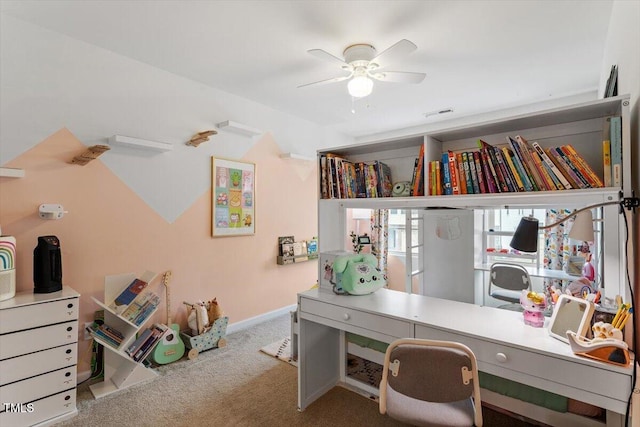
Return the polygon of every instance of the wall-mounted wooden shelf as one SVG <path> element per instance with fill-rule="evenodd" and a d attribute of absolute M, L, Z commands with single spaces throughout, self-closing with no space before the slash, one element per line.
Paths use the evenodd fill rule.
<path fill-rule="evenodd" d="M 311 162 L 315 162 L 317 158 L 313 157 L 290 152 L 288 153 L 283 153 L 278 156 L 282 159 L 289 160 L 298 160 Z"/>
<path fill-rule="evenodd" d="M 223 122 L 217 123 L 217 127 L 222 130 L 235 132 L 241 134 L 248 136 L 254 136 L 259 135 L 263 133 L 262 131 L 240 123 L 228 120 Z"/>
<path fill-rule="evenodd" d="M 164 152 L 173 150 L 173 145 L 170 143 L 161 142 L 148 140 L 119 135 L 114 135 L 109 138 L 109 144 L 115 146 L 122 146 L 132 148 Z"/>
<path fill-rule="evenodd" d="M 312 255 L 301 255 L 290 257 L 281 256 L 277 256 L 277 265 L 286 265 L 304 262 L 310 261 L 318 259 L 318 254 Z"/>
<path fill-rule="evenodd" d="M 11 168 L 0 167 L 0 177 L 21 178 L 25 177 L 25 172 L 23 169 Z"/>

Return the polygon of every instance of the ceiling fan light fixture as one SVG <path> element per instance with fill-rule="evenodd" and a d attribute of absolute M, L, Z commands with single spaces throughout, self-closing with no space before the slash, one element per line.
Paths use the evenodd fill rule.
<path fill-rule="evenodd" d="M 360 98 L 368 96 L 372 93 L 373 84 L 373 80 L 368 77 L 364 75 L 360 75 L 362 76 L 357 76 L 351 79 L 348 84 L 348 91 L 351 96 L 355 98 Z"/>

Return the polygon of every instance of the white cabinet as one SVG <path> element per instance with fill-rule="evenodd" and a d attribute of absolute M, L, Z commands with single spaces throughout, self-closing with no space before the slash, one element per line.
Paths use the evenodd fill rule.
<path fill-rule="evenodd" d="M 629 99 L 627 95 L 594 101 L 475 124 L 442 129 L 419 135 L 410 135 L 400 140 L 384 141 L 341 147 L 319 151 L 320 157 L 330 153 L 340 156 L 352 162 L 372 162 L 378 159 L 390 165 L 393 182 L 411 180 L 414 162 L 423 146 L 425 155 L 425 173 L 428 161 L 440 159 L 443 152 L 450 150 L 455 152 L 476 151 L 478 138 L 497 147 L 506 145 L 506 136 L 521 135 L 530 142 L 536 141 L 544 148 L 571 144 L 601 177 L 604 167 L 602 148 L 607 118 L 620 115 L 622 123 L 622 186 L 568 190 L 434 196 L 338 199 L 321 199 L 318 206 L 319 228 L 319 251 L 324 252 L 345 249 L 346 224 L 345 211 L 352 208 L 375 209 L 402 209 L 459 208 L 470 209 L 514 207 L 531 208 L 561 207 L 566 208 L 579 208 L 593 204 L 619 201 L 621 191 L 624 197 L 632 197 L 631 176 L 631 151 Z M 621 295 L 628 301 L 630 296 L 625 284 L 626 255 L 624 249 L 625 227 L 617 205 L 602 207 L 602 267 L 605 296 Z M 444 268 L 451 269 L 450 263 L 440 263 Z M 322 184 L 321 169 L 318 182 Z"/>
<path fill-rule="evenodd" d="M 104 323 L 120 332 L 124 337 L 118 349 L 94 336 L 95 340 L 104 346 L 104 380 L 89 387 L 95 398 L 99 398 L 129 387 L 136 384 L 153 379 L 158 376 L 156 372 L 146 367 L 143 363 L 135 362 L 125 351 L 134 341 L 139 330 L 144 326 L 144 322 L 140 325 L 133 324 L 113 311 L 109 306 L 136 277 L 134 273 L 119 275 L 105 277 L 105 303 L 93 298 L 94 302 L 104 309 Z M 155 309 L 146 317 L 147 321 L 154 313 Z"/>
<path fill-rule="evenodd" d="M 0 403 L 0 425 L 12 426 L 47 425 L 59 422 L 76 414 L 76 376 L 78 328 L 79 296 L 73 289 L 65 287 L 62 291 L 44 294 L 35 294 L 31 291 L 17 293 L 14 298 L 0 302 Z"/>

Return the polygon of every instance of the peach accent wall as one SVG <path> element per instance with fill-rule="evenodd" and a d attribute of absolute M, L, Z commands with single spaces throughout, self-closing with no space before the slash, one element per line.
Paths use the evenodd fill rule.
<path fill-rule="evenodd" d="M 186 310 L 182 302 L 217 298 L 232 323 L 253 317 L 296 303 L 296 294 L 311 287 L 317 281 L 317 261 L 284 266 L 276 266 L 277 236 L 292 235 L 301 240 L 317 235 L 316 173 L 301 173 L 300 166 L 279 158 L 279 148 L 268 133 L 251 148 L 242 160 L 256 163 L 256 234 L 252 236 L 211 238 L 211 196 L 208 190 L 171 225 L 148 206 L 98 159 L 85 166 L 72 165 L 68 162 L 86 148 L 71 132 L 63 128 L 4 166 L 24 169 L 27 175 L 22 179 L 0 178 L 0 222 L 3 234 L 16 236 L 17 242 L 17 291 L 32 290 L 33 250 L 40 235 L 56 235 L 62 244 L 63 284 L 81 293 L 80 324 L 93 320 L 93 312 L 99 308 L 89 297 L 103 298 L 104 275 L 150 271 L 158 272 L 172 270 L 171 293 L 173 320 L 186 328 Z M 36 212 L 40 203 L 61 203 L 68 212 L 61 220 L 41 220 Z M 150 322 L 166 322 L 164 290 L 159 277 L 149 287 L 164 297 L 161 307 Z M 82 332 L 79 343 L 79 371 L 89 369 L 88 341 L 82 341 Z"/>

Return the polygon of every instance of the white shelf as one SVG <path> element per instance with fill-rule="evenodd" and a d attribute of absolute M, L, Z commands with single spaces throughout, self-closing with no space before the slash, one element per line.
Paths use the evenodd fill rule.
<path fill-rule="evenodd" d="M 173 150 L 173 145 L 170 143 L 161 142 L 148 140 L 119 135 L 114 135 L 109 138 L 109 143 L 110 145 L 127 147 L 132 148 L 155 151 L 164 152 Z"/>
<path fill-rule="evenodd" d="M 221 122 L 216 125 L 219 129 L 234 132 L 248 136 L 254 136 L 259 135 L 263 133 L 262 131 L 240 123 L 228 120 L 227 121 Z"/>
<path fill-rule="evenodd" d="M 289 153 L 284 153 L 280 154 L 280 158 L 282 159 L 289 160 L 299 160 L 311 162 L 315 162 L 316 158 L 315 157 L 307 156 L 295 153 Z"/>
<path fill-rule="evenodd" d="M 25 171 L 22 169 L 12 168 L 0 167 L 0 177 L 19 178 L 23 178 L 25 175 Z"/>

